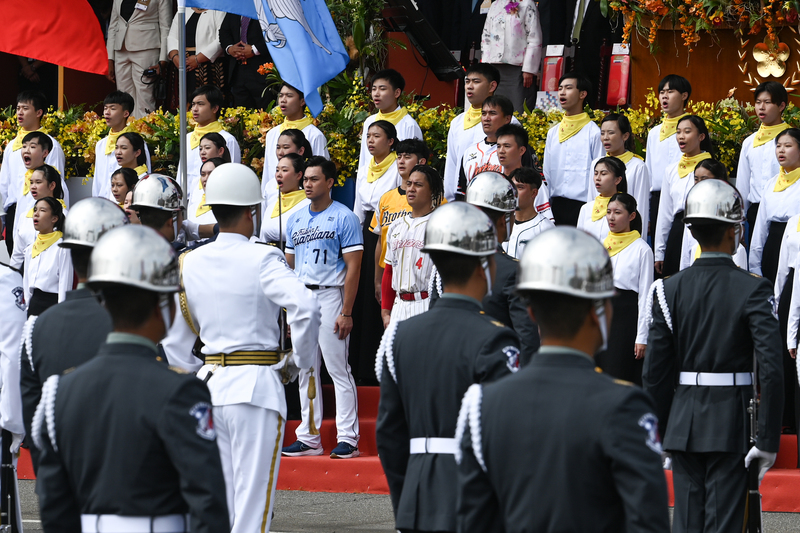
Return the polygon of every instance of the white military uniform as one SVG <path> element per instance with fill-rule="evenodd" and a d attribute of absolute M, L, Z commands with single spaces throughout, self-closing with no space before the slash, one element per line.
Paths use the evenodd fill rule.
<path fill-rule="evenodd" d="M 285 307 L 292 332 L 294 362 L 300 368 L 311 367 L 320 323 L 319 304 L 314 296 L 297 278 L 278 249 L 252 243 L 243 235 L 223 232 L 212 242 L 191 252 L 184 257 L 182 274 L 188 310 L 205 346 L 201 349 L 205 355 L 228 354 L 239 351 L 275 351 L 281 342 L 278 319 L 280 307 Z M 227 499 L 233 533 L 250 533 L 269 529 L 279 467 L 286 408 L 284 391 L 279 374 L 274 367 L 256 365 L 215 367 L 205 364 L 197 374 L 201 380 L 213 371 L 208 383 L 214 409 L 214 419 L 226 487 Z"/>
<path fill-rule="evenodd" d="M 25 434 L 22 412 L 20 385 L 20 355 L 21 337 L 26 317 L 22 275 L 4 264 L 0 263 L 0 314 L 3 318 L 0 323 L 0 427 L 10 432 L 21 436 Z M 2 445 L 9 446 L 5 441 Z"/>
<path fill-rule="evenodd" d="M 758 147 L 754 147 L 754 141 L 759 132 L 757 130 L 743 141 L 736 174 L 736 187 L 744 198 L 745 213 L 751 204 L 760 203 L 767 183 L 773 177 L 780 171 L 780 165 L 776 156 L 776 142 L 774 138 Z"/>
<path fill-rule="evenodd" d="M 676 214 L 684 209 L 686 198 L 689 191 L 695 184 L 694 170 L 681 179 L 678 174 L 678 163 L 673 163 L 666 170 L 661 188 L 662 193 L 660 199 L 656 228 L 653 236 L 654 248 L 654 261 L 664 261 L 667 242 Z"/>
<path fill-rule="evenodd" d="M 73 288 L 73 271 L 70 250 L 59 246 L 62 239 L 60 238 L 32 259 L 32 244 L 28 245 L 25 250 L 23 285 L 25 300 L 29 304 L 35 288 L 44 292 L 57 294 L 59 303 L 64 301 L 66 293 Z"/>
<path fill-rule="evenodd" d="M 768 237 L 771 222 L 786 222 L 793 216 L 800 213 L 800 181 L 796 182 L 779 192 L 774 191 L 778 176 L 777 174 L 767 183 L 763 193 L 752 235 L 749 258 L 749 268 L 750 272 L 760 275 L 762 274 L 762 253 Z M 786 231 L 790 230 L 787 223 Z"/>
<path fill-rule="evenodd" d="M 554 228 L 555 224 L 548 218 L 539 213 L 535 217 L 525 222 L 519 222 L 515 221 L 512 227 L 510 235 L 507 242 L 502 243 L 503 250 L 510 256 L 516 259 L 520 259 L 526 244 L 537 235 L 543 231 Z"/>
<path fill-rule="evenodd" d="M 107 136 L 96 143 L 95 150 L 95 169 L 92 186 L 92 196 L 97 197 L 106 198 L 116 203 L 116 200 L 111 191 L 111 176 L 120 166 L 117 161 L 113 147 L 110 153 L 106 154 L 106 148 L 110 138 Z M 147 173 L 152 172 L 151 159 L 147 144 L 145 142 L 144 149 L 146 160 Z"/>
<path fill-rule="evenodd" d="M 593 122 L 589 122 L 578 132 L 563 142 L 559 142 L 559 124 L 554 126 L 547 132 L 543 168 L 543 173 L 549 187 L 551 198 L 560 197 L 580 201 L 586 201 L 590 190 L 594 187 L 592 182 L 587 179 L 591 162 L 604 154 L 603 148 L 600 138 L 600 128 Z"/>
<path fill-rule="evenodd" d="M 397 134 L 398 141 L 414 138 L 422 140 L 424 139 L 421 129 L 417 123 L 410 114 L 406 114 L 395 126 Z M 377 113 L 368 117 L 364 122 L 361 138 L 361 145 L 359 155 L 359 164 L 358 173 L 360 174 L 363 168 L 365 171 L 371 156 L 367 147 L 367 133 L 370 125 L 377 120 L 378 115 Z M 399 105 L 395 111 L 401 110 Z"/>
<path fill-rule="evenodd" d="M 433 263 L 428 253 L 422 252 L 426 229 L 430 214 L 417 218 L 409 214 L 393 222 L 388 231 L 385 263 L 392 266 L 392 288 L 396 294 L 391 313 L 391 322 L 397 322 L 425 312 L 430 304 L 430 297 L 421 293 L 427 293 L 433 267 Z"/>
<path fill-rule="evenodd" d="M 649 172 L 644 161 L 634 155 L 626 164 L 626 174 L 627 192 L 637 201 L 637 210 L 641 218 L 643 227 L 642 238 L 646 240 L 649 220 L 649 209 L 651 184 Z M 597 158 L 591 163 L 589 179 L 590 183 L 594 182 L 594 168 L 597 162 L 601 158 Z M 589 197 L 586 199 L 591 202 L 598 195 L 596 187 L 591 187 L 589 191 Z"/>
<path fill-rule="evenodd" d="M 24 179 L 26 170 L 22 157 L 22 149 L 13 150 L 14 140 L 10 140 L 4 153 L 2 166 L 0 166 L 0 197 L 4 198 L 3 211 L 11 205 L 17 202 L 22 195 Z M 63 181 L 65 162 L 65 155 L 59 143 L 54 137 L 50 136 L 53 148 L 45 159 L 45 163 L 56 168 L 62 177 L 62 185 Z M 69 205 L 69 191 L 64 186 L 64 201 Z"/>
<path fill-rule="evenodd" d="M 276 126 L 267 132 L 265 140 L 265 152 L 263 169 L 261 182 L 262 184 L 262 196 L 265 198 L 264 205 L 270 205 L 277 199 L 279 187 L 275 178 L 278 161 L 276 152 L 278 140 L 283 130 L 281 126 Z M 327 147 L 327 140 L 323 133 L 313 124 L 310 124 L 301 130 L 309 143 L 314 156 L 321 156 L 330 161 L 330 156 Z M 310 154 L 304 154 L 305 158 Z"/>
<path fill-rule="evenodd" d="M 186 133 L 186 139 L 188 151 L 187 156 L 187 183 L 188 191 L 183 191 L 185 196 L 191 201 L 195 195 L 204 193 L 200 184 L 200 172 L 203 162 L 200 157 L 199 150 L 199 145 L 195 148 L 191 150 L 191 140 L 192 132 Z M 239 144 L 235 137 L 224 129 L 218 132 L 226 141 L 227 148 L 231 157 L 231 162 L 237 163 L 241 163 L 241 153 Z M 181 170 L 179 165 L 178 175 L 180 175 Z"/>

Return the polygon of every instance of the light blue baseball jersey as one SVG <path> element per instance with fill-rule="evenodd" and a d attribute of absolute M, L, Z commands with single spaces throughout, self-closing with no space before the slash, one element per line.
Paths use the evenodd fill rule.
<path fill-rule="evenodd" d="M 292 214 L 287 221 L 287 231 L 286 254 L 295 254 L 295 271 L 302 282 L 308 285 L 331 286 L 343 286 L 346 274 L 343 254 L 356 251 L 363 250 L 363 240 L 360 223 L 357 216 L 343 204 L 335 201 L 323 212 L 312 212 L 310 205 Z"/>

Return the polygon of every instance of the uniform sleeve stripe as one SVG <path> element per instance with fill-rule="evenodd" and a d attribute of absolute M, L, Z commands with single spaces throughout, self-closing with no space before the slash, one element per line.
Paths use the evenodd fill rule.
<path fill-rule="evenodd" d="M 343 247 L 342 250 L 342 254 L 350 253 L 351 252 L 360 251 L 364 249 L 362 244 L 358 244 L 360 245 L 355 245 L 347 247 Z"/>

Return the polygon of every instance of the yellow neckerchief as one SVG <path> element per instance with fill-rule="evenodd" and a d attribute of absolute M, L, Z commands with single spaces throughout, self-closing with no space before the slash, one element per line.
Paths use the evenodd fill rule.
<path fill-rule="evenodd" d="M 613 156 L 607 152 L 605 157 L 615 157 L 621 160 L 626 165 L 635 157 L 643 161 L 642 157 L 629 151 L 626 151 L 622 154 L 617 156 Z"/>
<path fill-rule="evenodd" d="M 286 194 L 280 193 L 279 201 L 275 201 L 275 205 L 270 218 L 277 218 L 281 213 L 285 214 L 307 197 L 304 190 L 297 190 Z M 280 205 L 280 211 L 278 210 Z"/>
<path fill-rule="evenodd" d="M 585 126 L 592 121 L 591 120 L 586 112 L 571 116 L 565 115 L 559 125 L 558 133 L 559 139 L 559 143 L 563 143 L 575 135 Z"/>
<path fill-rule="evenodd" d="M 368 183 L 373 183 L 385 174 L 385 173 L 395 162 L 397 158 L 396 152 L 390 152 L 380 164 L 376 164 L 375 161 L 374 156 L 370 158 L 368 165 L 367 180 Z"/>
<path fill-rule="evenodd" d="M 33 216 L 35 204 L 33 208 L 32 206 L 26 215 L 26 218 L 32 218 Z M 61 204 L 62 208 L 62 209 L 66 209 L 66 205 L 64 200 L 62 199 L 57 199 L 60 204 Z"/>
<path fill-rule="evenodd" d="M 591 212 L 591 219 L 594 223 L 607 215 L 607 210 L 610 197 L 605 197 L 598 195 L 594 200 L 593 208 Z"/>
<path fill-rule="evenodd" d="M 401 107 L 394 111 L 386 114 L 380 111 L 377 112 L 376 120 L 385 120 L 391 123 L 396 126 L 408 113 L 407 108 Z"/>
<path fill-rule="evenodd" d="M 678 164 L 677 170 L 679 178 L 682 179 L 692 173 L 696 167 L 701 161 L 712 158 L 708 152 L 702 152 L 696 156 L 688 157 L 684 154 L 683 154 Z"/>
<path fill-rule="evenodd" d="M 23 144 L 23 140 L 26 135 L 35 131 L 43 131 L 42 127 L 37 130 L 29 131 L 21 127 L 20 128 L 17 135 L 13 142 L 12 147 L 12 151 L 17 151 L 21 149 Z"/>
<path fill-rule="evenodd" d="M 131 131 L 127 124 L 123 129 L 118 132 L 109 131 L 107 138 L 107 143 L 105 149 L 105 155 L 110 155 L 114 151 L 117 139 L 124 133 Z"/>
<path fill-rule="evenodd" d="M 122 203 L 118 203 L 119 207 L 123 209 L 124 209 L 124 202 L 120 202 Z"/>
<path fill-rule="evenodd" d="M 24 175 L 23 190 L 23 196 L 27 195 L 30 191 L 31 179 L 33 173 L 36 169 L 28 169 Z M 60 171 L 59 173 L 57 168 L 56 171 L 60 176 Z"/>
<path fill-rule="evenodd" d="M 773 126 L 767 126 L 762 123 L 756 133 L 753 139 L 753 149 L 767 143 L 775 138 L 779 134 L 790 127 L 789 125 L 784 122 Z"/>
<path fill-rule="evenodd" d="M 482 108 L 476 108 L 471 105 L 464 111 L 464 130 L 468 130 L 477 125 L 481 122 L 481 118 Z"/>
<path fill-rule="evenodd" d="M 662 142 L 676 133 L 678 122 L 684 117 L 688 115 L 688 113 L 686 113 L 674 118 L 664 118 L 664 119 L 661 125 L 660 134 L 660 142 Z"/>
<path fill-rule="evenodd" d="M 302 131 L 306 127 L 312 124 L 313 118 L 305 116 L 299 120 L 294 121 L 287 119 L 281 124 L 279 132 L 283 132 L 287 129 L 296 129 Z"/>
<path fill-rule="evenodd" d="M 214 121 L 206 126 L 197 125 L 191 135 L 190 140 L 190 148 L 193 150 L 197 148 L 202 138 L 205 134 L 215 132 L 219 132 L 223 130 L 222 124 L 218 121 Z"/>
<path fill-rule="evenodd" d="M 147 173 L 147 169 L 146 165 L 142 165 L 138 166 L 133 169 L 137 174 L 137 176 L 142 176 L 142 175 Z"/>
<path fill-rule="evenodd" d="M 702 252 L 700 245 L 698 244 L 696 247 L 696 249 L 693 260 L 696 261 L 700 256 Z"/>
<path fill-rule="evenodd" d="M 32 246 L 31 259 L 35 258 L 51 246 L 63 236 L 63 233 L 59 231 L 53 231 L 52 233 L 44 234 L 39 233 Z"/>
<path fill-rule="evenodd" d="M 608 236 L 604 239 L 603 243 L 611 258 L 641 237 L 640 233 L 637 231 L 630 231 L 625 233 L 617 233 L 609 232 Z"/>
<path fill-rule="evenodd" d="M 200 204 L 198 206 L 196 212 L 196 217 L 200 217 L 211 210 L 211 206 L 206 204 L 206 197 L 205 193 L 203 193 Z"/>
<path fill-rule="evenodd" d="M 792 171 L 788 172 L 787 173 L 781 165 L 778 177 L 773 192 L 782 192 L 790 186 L 794 184 L 800 177 L 800 167 Z"/>

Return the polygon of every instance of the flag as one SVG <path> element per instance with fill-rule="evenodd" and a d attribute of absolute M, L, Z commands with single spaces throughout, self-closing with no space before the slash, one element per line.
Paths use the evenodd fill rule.
<path fill-rule="evenodd" d="M 105 75 L 108 71 L 108 58 L 104 39 L 100 24 L 94 12 L 86 0 L 38 0 L 33 4 L 16 0 L 3 3 L 2 9 L 3 17 L 6 22 L 0 34 L 0 52 L 31 58 L 77 70 Z"/>
<path fill-rule="evenodd" d="M 192 7 L 202 9 L 210 9 L 235 14 L 242 16 L 246 16 L 253 19 L 257 19 L 258 17 L 255 7 L 254 0 L 185 0 L 186 7 Z"/>

